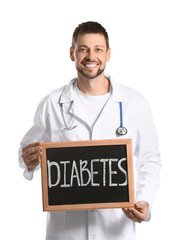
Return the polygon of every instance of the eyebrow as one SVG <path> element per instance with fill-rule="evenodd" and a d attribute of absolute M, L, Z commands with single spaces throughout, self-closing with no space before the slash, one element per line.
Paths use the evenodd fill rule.
<path fill-rule="evenodd" d="M 95 47 L 99 47 L 104 48 L 106 47 L 102 45 L 95 45 Z"/>
<path fill-rule="evenodd" d="M 81 47 L 90 48 L 86 45 L 82 45 L 84 44 L 78 46 L 80 49 Z M 105 48 L 105 46 L 101 45 L 96 45 L 93 47 L 98 47 Z"/>

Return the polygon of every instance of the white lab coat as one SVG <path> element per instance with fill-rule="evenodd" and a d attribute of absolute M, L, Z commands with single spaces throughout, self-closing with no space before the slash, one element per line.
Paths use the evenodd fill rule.
<path fill-rule="evenodd" d="M 89 126 L 86 121 L 86 117 L 79 107 L 79 103 L 74 98 L 74 84 L 77 79 L 73 79 L 67 86 L 53 92 L 42 100 L 38 107 L 35 117 L 33 126 L 25 135 L 21 142 L 21 147 L 33 142 L 40 141 L 50 142 L 107 139 L 128 138 L 132 138 L 133 148 L 133 153 L 138 158 L 134 158 L 134 165 L 137 173 L 136 182 L 136 201 L 145 201 L 149 203 L 148 219 L 149 221 L 151 207 L 159 185 L 159 172 L 161 167 L 160 158 L 158 147 L 157 136 L 150 108 L 144 97 L 136 91 L 117 83 L 108 76 L 111 83 L 112 94 L 92 129 Z M 47 218 L 46 240 L 135 240 L 135 223 L 126 217 L 121 209 L 103 209 L 101 210 L 75 211 L 59 212 L 49 212 Z M 116 130 L 120 125 L 120 113 L 119 102 L 123 102 L 123 113 L 124 125 L 128 130 L 127 136 L 116 136 Z M 59 102 L 63 103 L 64 109 L 64 115 L 68 126 L 74 116 L 74 124 L 78 126 L 70 131 L 62 129 L 65 125 L 60 110 Z M 30 180 L 33 176 L 33 172 L 28 172 L 22 159 L 20 156 L 20 166 L 25 168 L 24 176 Z"/>

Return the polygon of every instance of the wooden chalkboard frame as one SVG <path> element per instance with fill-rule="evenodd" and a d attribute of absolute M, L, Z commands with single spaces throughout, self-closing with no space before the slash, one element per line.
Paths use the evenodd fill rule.
<path fill-rule="evenodd" d="M 41 163 L 42 183 L 42 189 L 43 207 L 43 211 L 59 211 L 80 210 L 100 209 L 121 208 L 126 208 L 133 207 L 135 202 L 134 183 L 133 157 L 132 144 L 132 139 L 110 139 L 106 140 L 92 140 L 80 141 L 58 142 L 42 143 L 42 159 Z M 47 168 L 46 149 L 51 148 L 77 147 L 84 146 L 102 146 L 104 145 L 126 145 L 127 159 L 128 182 L 129 198 L 129 202 L 125 202 L 99 203 L 83 204 L 61 205 L 49 205 L 48 202 L 48 187 L 47 172 Z"/>

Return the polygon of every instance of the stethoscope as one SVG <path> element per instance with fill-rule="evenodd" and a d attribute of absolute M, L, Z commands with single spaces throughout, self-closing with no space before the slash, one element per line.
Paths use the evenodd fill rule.
<path fill-rule="evenodd" d="M 71 130 L 77 127 L 77 125 L 74 125 L 74 117 L 72 117 L 72 119 L 70 123 L 70 125 L 68 125 L 65 119 L 63 107 L 63 103 L 59 103 L 62 117 L 64 122 L 65 127 L 62 127 L 62 130 Z"/>
<path fill-rule="evenodd" d="M 120 127 L 117 128 L 116 133 L 118 135 L 126 135 L 128 131 L 126 130 L 128 129 L 123 126 L 123 115 L 122 102 L 118 103 L 120 104 Z M 77 125 L 74 125 L 74 116 L 72 119 L 69 125 L 67 123 L 65 119 L 63 107 L 63 103 L 59 103 L 60 107 L 61 113 L 63 120 L 65 126 L 61 128 L 64 130 L 71 130 L 77 127 Z"/>
<path fill-rule="evenodd" d="M 120 104 L 120 127 L 117 128 L 116 133 L 118 135 L 126 135 L 128 131 L 126 130 L 128 129 L 123 126 L 123 115 L 122 102 L 118 103 Z"/>

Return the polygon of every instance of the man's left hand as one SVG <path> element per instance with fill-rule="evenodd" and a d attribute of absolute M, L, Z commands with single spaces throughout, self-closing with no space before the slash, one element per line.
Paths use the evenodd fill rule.
<path fill-rule="evenodd" d="M 148 205 L 148 203 L 144 201 L 140 201 L 140 202 L 135 203 L 134 208 L 124 208 L 122 209 L 126 216 L 132 220 L 136 222 L 141 223 L 142 221 L 146 221 L 147 217 Z"/>

